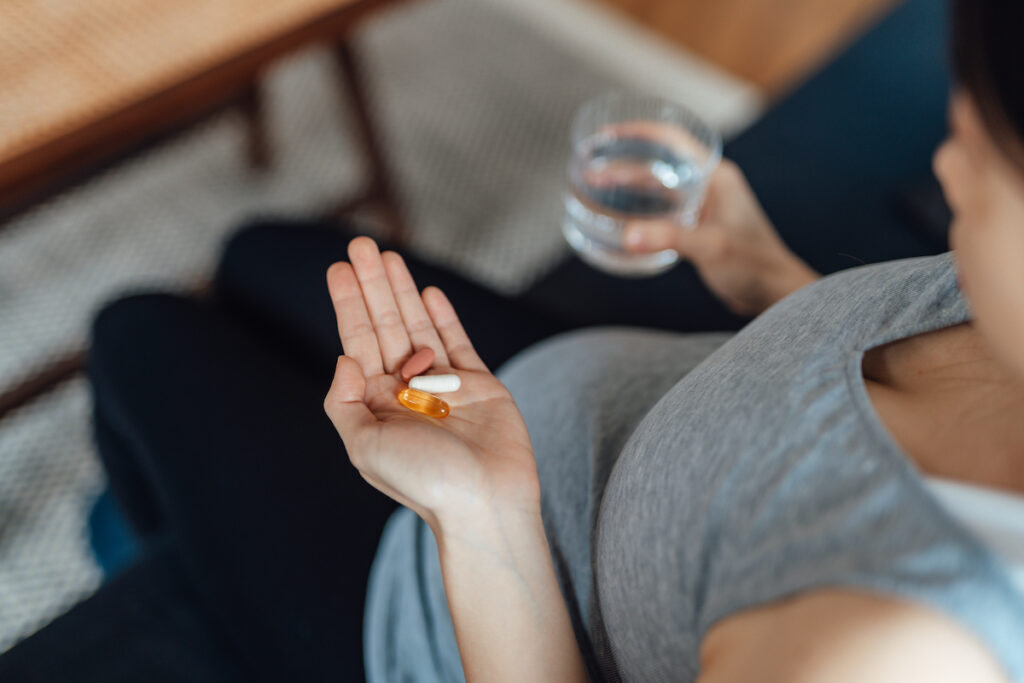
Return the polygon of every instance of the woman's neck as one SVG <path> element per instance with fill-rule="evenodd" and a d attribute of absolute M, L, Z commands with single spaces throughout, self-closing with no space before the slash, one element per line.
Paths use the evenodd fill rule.
<path fill-rule="evenodd" d="M 1024 385 L 994 359 L 977 331 L 968 324 L 919 335 L 871 350 L 865 355 L 863 369 L 867 390 L 882 420 L 901 447 L 926 474 L 1024 493 Z"/>

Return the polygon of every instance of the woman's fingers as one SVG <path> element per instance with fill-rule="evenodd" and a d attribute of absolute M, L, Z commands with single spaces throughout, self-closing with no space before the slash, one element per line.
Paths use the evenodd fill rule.
<path fill-rule="evenodd" d="M 348 356 L 341 356 L 338 360 L 333 381 L 324 402 L 325 411 L 343 440 L 350 455 L 354 462 L 362 452 L 361 446 L 368 434 L 368 430 L 376 428 L 378 421 L 366 405 L 365 400 L 366 381 L 360 364 Z"/>
<path fill-rule="evenodd" d="M 625 229 L 624 240 L 627 250 L 636 253 L 647 253 L 670 249 L 677 251 L 684 258 L 698 263 L 721 252 L 723 236 L 711 226 L 706 224 L 695 228 L 688 228 L 674 221 L 661 219 L 651 220 L 638 219 L 630 222 Z"/>
<path fill-rule="evenodd" d="M 459 369 L 481 371 L 487 371 L 487 367 L 478 356 L 463 328 L 452 305 L 442 291 L 435 287 L 428 287 L 423 292 L 422 299 L 438 333 L 443 343 L 452 367 Z"/>
<path fill-rule="evenodd" d="M 625 229 L 623 240 L 627 250 L 636 253 L 644 253 L 661 251 L 667 249 L 677 249 L 678 233 L 683 230 L 682 226 L 674 222 L 666 220 L 648 220 L 638 219 L 630 222 Z"/>
<path fill-rule="evenodd" d="M 393 373 L 412 351 L 412 345 L 403 320 L 397 306 L 390 282 L 387 277 L 379 250 L 374 241 L 366 237 L 359 237 L 351 241 L 348 248 L 349 257 L 359 283 L 368 313 L 377 337 L 383 366 L 386 373 Z"/>
<path fill-rule="evenodd" d="M 363 298 L 363 294 L 354 271 L 349 263 L 340 262 L 332 265 L 327 272 L 328 287 L 331 295 L 336 315 L 339 333 L 345 354 L 357 362 L 365 376 L 373 376 L 383 374 L 384 370 L 376 332 L 369 317 Z"/>
<path fill-rule="evenodd" d="M 449 360 L 443 344 L 434 325 L 425 308 L 419 292 L 411 275 L 402 257 L 395 252 L 387 251 L 382 254 L 385 271 L 400 313 L 411 341 L 413 349 L 417 351 L 425 347 L 431 348 L 435 354 L 435 364 L 442 366 L 449 366 Z"/>

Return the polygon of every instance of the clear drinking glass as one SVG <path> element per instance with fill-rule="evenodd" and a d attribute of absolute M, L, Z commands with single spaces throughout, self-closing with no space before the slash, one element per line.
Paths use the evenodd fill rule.
<path fill-rule="evenodd" d="M 569 164 L 569 186 L 564 203 L 563 234 L 570 245 L 584 261 L 597 268 L 618 276 L 639 277 L 656 275 L 672 267 L 678 260 L 678 254 L 671 249 L 649 254 L 633 254 L 624 249 L 623 234 L 626 223 L 636 219 L 667 219 L 677 222 L 681 229 L 692 229 L 696 226 L 709 178 L 721 159 L 722 144 L 720 135 L 682 105 L 657 97 L 622 93 L 610 93 L 585 103 L 576 115 L 572 130 L 572 148 Z"/>

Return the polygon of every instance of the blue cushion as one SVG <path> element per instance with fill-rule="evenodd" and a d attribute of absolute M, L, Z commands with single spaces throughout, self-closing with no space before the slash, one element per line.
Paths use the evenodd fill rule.
<path fill-rule="evenodd" d="M 90 543 L 95 557 L 106 578 L 112 577 L 134 562 L 140 554 L 141 545 L 125 519 L 109 490 L 105 489 L 95 501 L 89 515 L 88 522 Z"/>

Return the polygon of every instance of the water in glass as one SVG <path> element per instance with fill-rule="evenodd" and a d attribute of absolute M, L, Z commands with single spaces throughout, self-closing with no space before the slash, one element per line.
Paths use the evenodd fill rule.
<path fill-rule="evenodd" d="M 650 137 L 628 137 L 606 131 L 597 133 L 583 140 L 577 147 L 570 162 L 569 189 L 566 195 L 563 229 L 566 238 L 583 259 L 602 269 L 619 275 L 648 276 L 666 270 L 676 263 L 678 255 L 671 250 L 647 254 L 633 254 L 624 250 L 622 240 L 624 227 L 630 220 L 662 218 L 691 225 L 701 204 L 704 178 L 701 167 L 695 159 Z"/>

